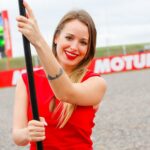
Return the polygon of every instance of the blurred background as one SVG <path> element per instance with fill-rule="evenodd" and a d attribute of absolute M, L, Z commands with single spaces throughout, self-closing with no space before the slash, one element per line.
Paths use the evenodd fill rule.
<path fill-rule="evenodd" d="M 123 69 L 117 72 L 111 71 L 107 74 L 102 74 L 108 85 L 108 89 L 106 94 L 95 119 L 96 125 L 93 131 L 92 138 L 94 142 L 94 150 L 150 150 L 150 110 L 148 107 L 150 103 L 150 93 L 149 95 L 150 87 L 149 85 L 150 81 L 150 32 L 150 1 L 146 0 L 81 0 L 63 0 L 59 1 L 49 0 L 44 0 L 40 1 L 34 0 L 26 0 L 31 6 L 35 15 L 42 33 L 50 46 L 54 30 L 62 16 L 68 11 L 72 9 L 86 9 L 92 17 L 95 23 L 97 30 L 97 49 L 95 59 L 102 60 L 106 58 L 110 60 L 110 67 L 111 65 L 111 58 L 124 58 L 130 55 L 134 57 L 138 57 L 138 64 L 142 66 L 136 69 L 135 65 L 129 69 L 131 70 Z M 0 117 L 0 146 L 2 150 L 6 150 L 11 149 L 15 150 L 22 149 L 28 149 L 28 146 L 22 148 L 15 146 L 11 139 L 12 121 L 12 113 L 15 90 L 15 84 L 5 84 L 8 82 L 15 82 L 7 80 L 14 80 L 10 76 L 10 70 L 16 71 L 25 68 L 24 52 L 21 34 L 17 30 L 16 17 L 19 15 L 18 2 L 17 0 L 0 0 L 0 114 L 2 114 Z M 40 66 L 40 62 L 33 47 L 31 45 L 34 66 Z M 15 81 L 19 76 L 18 72 L 15 72 Z"/>

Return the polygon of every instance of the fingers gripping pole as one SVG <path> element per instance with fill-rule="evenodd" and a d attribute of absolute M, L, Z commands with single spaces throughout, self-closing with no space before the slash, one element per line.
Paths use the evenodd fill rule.
<path fill-rule="evenodd" d="M 24 48 L 25 58 L 26 65 L 28 78 L 29 88 L 31 102 L 32 110 L 33 117 L 35 120 L 39 120 L 38 108 L 37 106 L 36 95 L 34 83 L 33 70 L 32 59 L 31 55 L 30 44 L 27 38 L 23 35 L 22 34 L 23 40 L 23 44 Z M 18 0 L 19 4 L 19 7 L 20 15 L 24 16 L 26 15 L 24 6 L 23 5 L 23 0 Z M 38 142 L 36 143 L 37 147 L 37 150 L 43 150 L 43 147 L 42 142 Z"/>

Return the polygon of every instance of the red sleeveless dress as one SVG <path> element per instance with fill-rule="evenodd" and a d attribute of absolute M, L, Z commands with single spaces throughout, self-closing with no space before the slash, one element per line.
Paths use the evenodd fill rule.
<path fill-rule="evenodd" d="M 39 116 L 44 117 L 46 121 L 48 124 L 48 126 L 46 126 L 46 139 L 42 142 L 43 144 L 44 150 L 92 150 L 92 142 L 91 137 L 92 129 L 94 126 L 93 118 L 94 120 L 96 110 L 93 109 L 93 106 L 77 106 L 71 117 L 67 123 L 64 127 L 64 128 L 60 129 L 57 127 L 59 114 L 53 115 L 52 114 L 49 110 L 49 104 L 54 94 L 49 84 L 44 71 L 43 72 L 43 68 L 38 70 L 34 71 L 34 76 L 36 92 L 39 115 Z M 28 95 L 28 120 L 32 120 L 32 114 L 29 94 L 27 74 L 25 72 L 22 76 L 22 77 L 26 86 L 27 91 Z M 100 74 L 93 73 L 92 71 L 87 71 L 86 75 L 83 77 L 82 82 L 89 78 L 93 76 L 100 76 Z M 36 150 L 36 145 L 33 141 L 30 144 L 30 150 Z M 56 100 L 57 104 L 59 103 L 59 100 Z M 60 113 L 59 110 L 58 113 Z"/>

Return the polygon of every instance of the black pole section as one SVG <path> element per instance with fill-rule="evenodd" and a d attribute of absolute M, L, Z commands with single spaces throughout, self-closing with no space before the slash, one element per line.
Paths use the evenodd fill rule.
<path fill-rule="evenodd" d="M 30 44 L 27 38 L 23 35 L 22 34 L 23 40 L 24 49 L 25 57 L 26 65 L 28 78 L 29 88 L 31 102 L 32 110 L 33 117 L 35 120 L 39 120 L 38 108 L 37 106 L 36 95 L 34 81 L 33 70 L 32 59 L 31 55 Z M 25 16 L 26 16 L 25 8 L 24 8 L 23 4 L 23 0 L 18 0 L 19 4 L 19 7 L 20 15 Z M 36 143 L 37 147 L 37 150 L 43 150 L 43 147 L 42 142 L 38 142 Z"/>

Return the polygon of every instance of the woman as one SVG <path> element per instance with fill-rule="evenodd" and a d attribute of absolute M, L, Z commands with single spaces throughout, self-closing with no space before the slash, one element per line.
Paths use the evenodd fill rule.
<path fill-rule="evenodd" d="M 42 36 L 39 29 L 31 8 L 25 1 L 24 5 L 27 11 L 27 18 L 22 16 L 17 17 L 18 29 L 31 43 L 35 48 L 42 64 L 44 69 L 40 69 L 34 72 L 35 84 L 37 96 L 37 100 L 40 118 L 40 121 L 33 120 L 32 115 L 28 85 L 27 78 L 27 74 L 22 74 L 22 75 L 17 84 L 14 108 L 13 127 L 13 140 L 18 145 L 26 145 L 30 142 L 30 149 L 34 150 L 36 149 L 35 142 L 43 140 L 44 150 L 79 150 L 85 148 L 85 150 L 92 150 L 92 142 L 90 137 L 92 133 L 92 129 L 94 126 L 94 122 L 93 122 L 95 114 L 106 90 L 106 84 L 104 79 L 98 74 L 94 73 L 86 68 L 94 56 L 96 44 L 96 31 L 94 23 L 89 14 L 85 10 L 71 11 L 69 12 L 62 18 L 55 31 L 51 49 Z"/>

